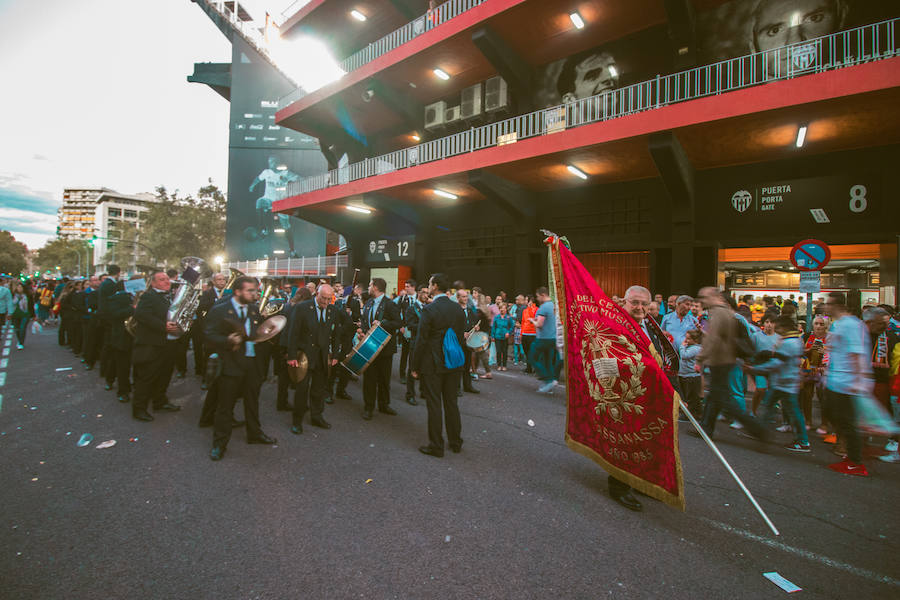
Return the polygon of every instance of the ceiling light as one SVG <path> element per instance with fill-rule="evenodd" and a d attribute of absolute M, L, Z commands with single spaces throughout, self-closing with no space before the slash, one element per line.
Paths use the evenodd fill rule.
<path fill-rule="evenodd" d="M 578 29 L 584 29 L 585 25 L 584 21 L 578 12 L 572 12 L 569 16 L 574 26 Z"/>
<path fill-rule="evenodd" d="M 618 72 L 615 66 L 616 65 L 609 65 L 608 67 L 608 71 L 611 77 L 618 77 Z"/>
<path fill-rule="evenodd" d="M 454 200 L 458 199 L 458 196 L 449 192 L 437 189 L 433 190 L 436 195 L 447 199 Z"/>
<path fill-rule="evenodd" d="M 350 205 L 346 205 L 346 209 L 353 212 L 356 212 L 364 214 L 370 214 L 372 211 L 369 209 L 364 208 Z"/>
<path fill-rule="evenodd" d="M 445 81 L 450 79 L 450 75 L 441 69 L 440 68 L 436 68 L 432 71 L 437 77 Z"/>
<path fill-rule="evenodd" d="M 796 147 L 801 148 L 804 144 L 807 132 L 807 125 L 803 125 L 798 128 L 796 143 Z"/>
<path fill-rule="evenodd" d="M 366 15 L 357 10 L 353 9 L 350 13 L 353 18 L 361 22 L 363 22 L 367 20 L 367 19 Z"/>
<path fill-rule="evenodd" d="M 567 170 L 574 175 L 584 180 L 588 180 L 588 175 L 576 167 L 572 165 L 567 165 Z"/>
<path fill-rule="evenodd" d="M 274 228 L 273 231 L 273 233 L 285 233 L 285 229 L 283 228 Z"/>
<path fill-rule="evenodd" d="M 417 142 L 420 141 L 420 136 L 417 134 L 412 134 L 411 136 L 413 140 Z"/>
<path fill-rule="evenodd" d="M 276 254 L 283 254 L 286 252 L 283 250 L 274 250 L 273 253 Z"/>

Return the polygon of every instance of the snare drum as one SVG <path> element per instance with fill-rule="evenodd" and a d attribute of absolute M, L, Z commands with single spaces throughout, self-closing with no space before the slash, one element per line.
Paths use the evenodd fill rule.
<path fill-rule="evenodd" d="M 366 334 L 354 347 L 348 354 L 341 364 L 352 373 L 358 376 L 362 374 L 375 359 L 386 345 L 391 341 L 392 337 L 388 332 L 379 325 L 375 325 Z"/>
<path fill-rule="evenodd" d="M 490 346 L 491 341 L 489 335 L 485 332 L 476 331 L 476 332 L 471 333 L 466 341 L 466 345 L 474 352 L 487 350 Z"/>

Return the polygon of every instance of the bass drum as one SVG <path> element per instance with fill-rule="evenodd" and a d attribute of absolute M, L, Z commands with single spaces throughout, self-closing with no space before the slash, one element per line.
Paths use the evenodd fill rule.
<path fill-rule="evenodd" d="M 392 337 L 388 332 L 379 325 L 376 325 L 371 328 L 362 339 L 354 347 L 348 354 L 341 364 L 352 373 L 357 376 L 361 375 L 375 359 L 387 344 L 391 341 Z"/>
<path fill-rule="evenodd" d="M 466 345 L 472 350 L 476 352 L 479 351 L 486 351 L 490 346 L 490 336 L 485 332 L 476 331 L 476 332 L 471 333 L 466 341 Z"/>

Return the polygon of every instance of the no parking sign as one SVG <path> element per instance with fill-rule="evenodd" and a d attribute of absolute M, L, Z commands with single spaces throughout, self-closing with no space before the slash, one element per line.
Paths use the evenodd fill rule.
<path fill-rule="evenodd" d="M 790 262 L 800 271 L 819 271 L 831 260 L 831 252 L 829 247 L 824 241 L 813 239 L 807 239 L 796 244 L 792 249 L 790 253 Z"/>

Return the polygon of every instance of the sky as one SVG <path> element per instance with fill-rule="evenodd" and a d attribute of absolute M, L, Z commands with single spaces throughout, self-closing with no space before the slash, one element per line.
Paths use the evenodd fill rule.
<path fill-rule="evenodd" d="M 216 185 L 226 189 L 229 103 L 205 85 L 186 82 L 195 62 L 230 62 L 230 43 L 198 6 L 189 0 L 0 0 L 0 227 L 34 250 L 56 235 L 57 215 L 64 187 L 107 187 L 123 193 L 152 192 L 158 184 L 192 194 L 211 178 Z M 258 7 L 266 2 L 249 2 Z"/>

